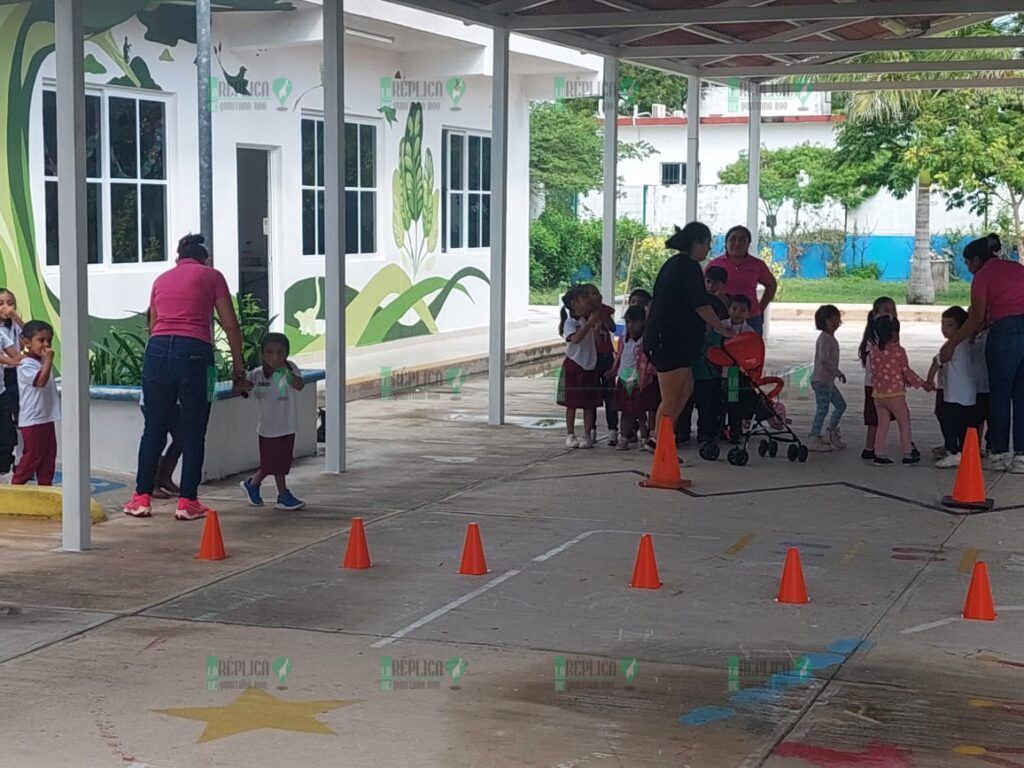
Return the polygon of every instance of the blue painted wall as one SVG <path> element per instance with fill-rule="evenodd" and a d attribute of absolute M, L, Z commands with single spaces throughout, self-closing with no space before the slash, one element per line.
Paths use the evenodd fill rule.
<path fill-rule="evenodd" d="M 887 281 L 906 281 L 909 277 L 914 240 L 913 236 L 848 236 L 843 255 L 843 261 L 847 268 L 854 268 L 872 263 L 877 264 L 881 272 L 881 279 Z M 826 277 L 827 251 L 823 246 L 809 246 L 801 257 L 798 276 L 807 279 L 821 279 Z M 969 281 L 971 276 L 959 255 L 970 238 L 965 238 L 954 247 L 953 273 L 957 278 Z M 785 263 L 787 259 L 787 248 L 784 242 L 772 241 L 771 246 L 775 260 Z M 932 251 L 943 254 L 947 245 L 945 237 L 935 235 L 932 239 Z M 724 253 L 724 236 L 720 235 L 714 238 L 712 255 Z M 787 266 L 785 277 L 795 276 Z"/>

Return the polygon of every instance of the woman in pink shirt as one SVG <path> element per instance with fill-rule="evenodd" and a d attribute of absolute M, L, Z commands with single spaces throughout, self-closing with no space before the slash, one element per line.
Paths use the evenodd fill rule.
<path fill-rule="evenodd" d="M 1024 264 L 1000 258 L 1001 244 L 996 234 L 970 242 L 964 249 L 963 258 L 973 276 L 970 308 L 967 321 L 940 349 L 940 362 L 948 362 L 952 357 L 954 349 L 986 326 L 989 330 L 985 348 L 985 353 L 990 389 L 989 418 L 989 454 L 984 465 L 988 469 L 1024 474 Z M 1010 452 L 1011 414 L 1014 452 Z"/>
<path fill-rule="evenodd" d="M 209 510 L 197 498 L 204 460 L 205 438 L 213 395 L 215 377 L 212 320 L 215 309 L 228 339 L 233 362 L 235 387 L 242 391 L 248 390 L 240 329 L 226 281 L 220 272 L 208 266 L 209 257 L 202 235 L 188 235 L 179 241 L 177 265 L 154 280 L 150 298 L 151 329 L 143 363 L 143 393 L 146 405 L 144 432 L 140 443 L 135 493 L 123 511 L 133 517 L 151 517 L 151 500 L 157 466 L 164 449 L 174 410 L 180 404 L 180 428 L 183 445 L 182 473 L 176 519 L 191 520 L 203 518 Z"/>
<path fill-rule="evenodd" d="M 759 334 L 763 333 L 763 313 L 774 298 L 778 287 L 777 281 L 764 261 L 749 254 L 748 250 L 752 241 L 751 233 L 746 227 L 738 225 L 733 227 L 727 232 L 725 241 L 726 253 L 710 262 L 708 268 L 715 266 L 724 268 L 728 275 L 724 290 L 730 295 L 744 294 L 750 301 L 750 310 L 747 320 L 748 324 Z M 764 286 L 764 294 L 759 300 L 756 291 L 759 285 Z"/>

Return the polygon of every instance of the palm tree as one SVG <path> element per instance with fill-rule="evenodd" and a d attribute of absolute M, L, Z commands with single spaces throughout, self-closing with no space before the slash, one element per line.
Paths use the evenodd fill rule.
<path fill-rule="evenodd" d="M 818 77 L 817 82 L 877 82 L 880 89 L 850 92 L 845 107 L 845 122 L 839 125 L 837 142 L 844 159 L 853 160 L 859 153 L 861 161 L 887 151 L 892 162 L 878 168 L 880 176 L 876 180 L 900 198 L 913 187 L 916 191 L 913 257 L 907 288 L 907 301 L 912 304 L 929 304 L 934 302 L 935 294 L 931 270 L 931 250 L 930 211 L 933 183 L 926 172 L 916 173 L 916 179 L 899 166 L 903 153 L 914 137 L 914 120 L 920 115 L 923 103 L 943 90 L 884 90 L 884 83 L 912 80 L 936 80 L 944 78 L 943 74 L 922 72 L 855 75 L 834 75 Z M 859 63 L 973 60 L 1013 58 L 1017 52 L 1004 49 L 889 52 L 865 54 L 850 60 Z M 999 36 L 1001 31 L 990 22 L 966 27 L 943 36 Z M 967 73 L 951 73 L 949 79 L 971 76 L 1005 76 L 1004 72 L 973 72 Z"/>

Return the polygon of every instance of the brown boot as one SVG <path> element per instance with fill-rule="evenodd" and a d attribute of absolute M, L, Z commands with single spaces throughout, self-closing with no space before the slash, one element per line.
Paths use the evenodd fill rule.
<path fill-rule="evenodd" d="M 167 459 L 162 457 L 159 462 L 154 485 L 154 496 L 157 495 L 156 491 L 162 491 L 172 496 L 178 496 L 180 493 L 180 488 L 173 482 L 173 474 L 176 468 L 177 462 L 171 463 Z"/>

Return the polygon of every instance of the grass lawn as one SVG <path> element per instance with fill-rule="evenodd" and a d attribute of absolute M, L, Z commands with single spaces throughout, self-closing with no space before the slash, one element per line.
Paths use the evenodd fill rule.
<path fill-rule="evenodd" d="M 906 304 L 906 283 L 898 281 L 885 281 L 851 277 L 814 280 L 794 278 L 785 278 L 780 281 L 780 289 L 775 301 L 795 303 L 847 303 L 870 304 L 879 296 L 891 296 L 899 304 Z M 950 282 L 950 290 L 936 296 L 935 305 L 951 305 L 958 304 L 966 307 L 970 302 L 970 284 L 962 281 Z"/>
<path fill-rule="evenodd" d="M 906 304 L 906 283 L 899 281 L 885 281 L 851 277 L 832 279 L 815 279 L 785 278 L 780 281 L 780 290 L 775 300 L 781 302 L 800 303 L 871 304 L 877 297 L 885 295 L 893 297 L 898 304 Z M 965 307 L 970 304 L 970 284 L 962 281 L 950 282 L 950 291 L 936 296 L 935 305 L 961 305 Z M 557 289 L 546 289 L 530 288 L 530 304 L 553 306 L 558 304 L 563 291 Z"/>

